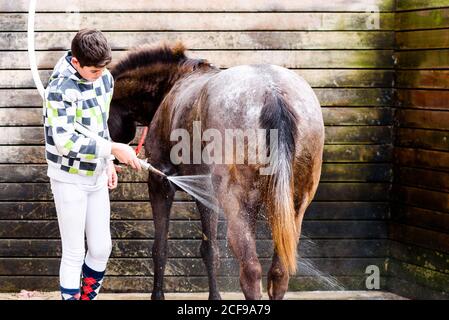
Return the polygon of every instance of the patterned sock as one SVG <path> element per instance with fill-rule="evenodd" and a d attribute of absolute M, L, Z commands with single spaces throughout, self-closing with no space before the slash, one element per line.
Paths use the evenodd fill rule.
<path fill-rule="evenodd" d="M 89 267 L 84 263 L 82 267 L 82 279 L 81 296 L 81 300 L 96 300 L 98 294 L 104 277 L 105 271 L 99 272 L 94 270 Z"/>
<path fill-rule="evenodd" d="M 62 300 L 80 300 L 80 290 L 79 288 L 75 289 L 69 289 L 61 287 L 60 288 Z"/>

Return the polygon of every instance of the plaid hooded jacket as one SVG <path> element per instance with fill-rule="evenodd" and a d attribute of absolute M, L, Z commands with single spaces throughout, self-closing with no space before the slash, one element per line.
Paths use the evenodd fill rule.
<path fill-rule="evenodd" d="M 98 177 L 107 168 L 107 161 L 111 156 L 111 143 L 107 123 L 110 104 L 113 93 L 113 78 L 109 71 L 105 68 L 102 76 L 93 82 L 89 82 L 83 78 L 70 63 L 72 57 L 70 49 L 57 63 L 49 80 L 45 93 L 43 109 L 43 119 L 45 135 L 45 153 L 48 166 L 47 176 L 56 180 L 74 183 L 94 184 Z M 92 132 L 107 140 L 97 141 L 75 131 L 74 125 L 75 121 L 83 125 Z"/>

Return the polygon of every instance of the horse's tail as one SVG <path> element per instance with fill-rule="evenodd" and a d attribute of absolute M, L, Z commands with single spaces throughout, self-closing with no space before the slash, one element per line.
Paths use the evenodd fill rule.
<path fill-rule="evenodd" d="M 273 240 L 275 250 L 284 265 L 291 274 L 296 273 L 297 265 L 296 260 L 297 246 L 299 237 L 295 220 L 295 216 L 293 188 L 294 181 L 292 168 L 295 155 L 295 144 L 297 132 L 296 114 L 291 109 L 284 98 L 277 92 L 267 94 L 264 107 L 261 112 L 259 120 L 261 127 L 266 130 L 266 136 L 267 146 L 270 142 L 270 129 L 276 129 L 278 134 L 278 140 L 274 142 L 274 146 L 270 144 L 270 159 L 271 173 L 268 177 L 268 187 L 264 196 L 267 207 L 268 218 L 271 226 Z"/>

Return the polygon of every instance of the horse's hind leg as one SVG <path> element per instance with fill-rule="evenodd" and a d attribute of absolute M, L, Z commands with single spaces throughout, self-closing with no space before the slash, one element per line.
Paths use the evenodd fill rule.
<path fill-rule="evenodd" d="M 152 208 L 154 227 L 154 242 L 152 250 L 152 254 L 154 266 L 154 274 L 153 291 L 151 297 L 154 300 L 160 300 L 164 299 L 163 286 L 163 280 L 166 262 L 167 260 L 167 247 L 170 212 L 175 192 L 167 180 L 150 174 L 148 182 L 150 199 Z"/>
<path fill-rule="evenodd" d="M 205 206 L 198 201 L 197 202 L 197 206 L 201 217 L 203 237 L 200 249 L 202 257 L 207 269 L 209 288 L 209 300 L 220 300 L 221 298 L 218 288 L 216 278 L 217 280 L 217 271 L 219 264 L 219 251 L 217 241 L 218 212 L 210 209 Z"/>
<path fill-rule="evenodd" d="M 240 268 L 240 282 L 241 288 L 247 300 L 258 300 L 262 298 L 261 289 L 262 268 L 257 256 L 255 237 L 253 228 L 250 227 L 250 223 L 244 218 L 245 214 L 239 212 L 239 215 L 228 216 L 228 225 L 227 238 L 233 252 L 239 262 Z"/>
<path fill-rule="evenodd" d="M 255 205 L 258 202 L 248 197 L 247 193 L 250 188 L 242 183 L 236 183 L 230 182 L 236 179 L 235 174 L 230 174 L 227 166 L 224 171 L 216 170 L 213 181 L 218 202 L 223 209 L 227 220 L 227 240 L 239 264 L 240 270 L 240 285 L 246 299 L 251 300 L 258 300 L 262 298 L 261 289 L 262 268 L 256 253 L 255 228 L 256 217 L 254 213 L 258 211 Z"/>

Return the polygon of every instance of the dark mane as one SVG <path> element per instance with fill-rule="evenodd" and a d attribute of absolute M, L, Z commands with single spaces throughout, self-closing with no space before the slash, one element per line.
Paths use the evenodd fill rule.
<path fill-rule="evenodd" d="M 178 63 L 186 59 L 185 52 L 186 48 L 182 43 L 178 42 L 172 48 L 169 44 L 165 43 L 154 45 L 143 45 L 132 50 L 111 69 L 111 74 L 116 78 L 125 72 L 147 66 L 156 63 Z"/>
<path fill-rule="evenodd" d="M 124 55 L 115 65 L 111 66 L 110 71 L 114 79 L 114 89 L 112 105 L 116 107 L 111 109 L 125 108 L 129 114 L 133 114 L 134 120 L 142 124 L 149 124 L 151 120 L 163 99 L 177 81 L 183 77 L 200 70 L 218 69 L 212 66 L 204 59 L 193 59 L 189 58 L 185 55 L 186 47 L 179 41 L 173 44 L 165 42 L 148 45 L 144 45 L 131 50 Z M 112 118 L 118 116 L 112 111 Z"/>
<path fill-rule="evenodd" d="M 173 44 L 165 42 L 141 46 L 129 51 L 118 63 L 111 67 L 110 71 L 114 78 L 115 82 L 114 99 L 121 99 L 128 98 L 144 99 L 157 98 L 156 100 L 160 101 L 169 88 L 182 76 L 199 69 L 204 68 L 216 68 L 212 66 L 204 59 L 196 59 L 188 58 L 185 54 L 186 48 L 182 42 L 179 41 Z"/>

